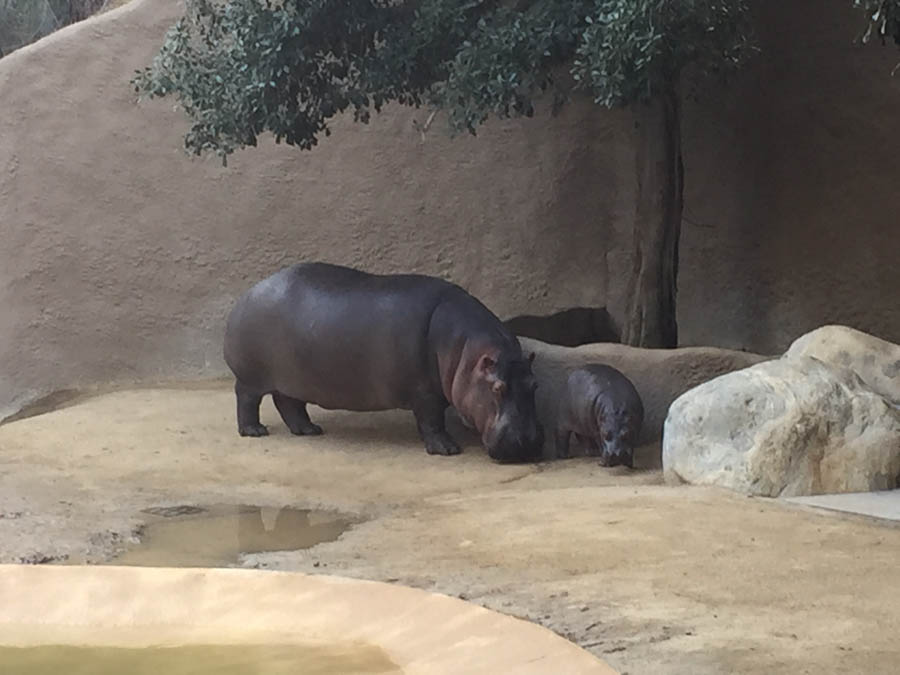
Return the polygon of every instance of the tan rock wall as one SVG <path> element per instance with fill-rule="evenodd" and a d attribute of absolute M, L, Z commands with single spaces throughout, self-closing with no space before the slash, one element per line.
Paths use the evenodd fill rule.
<path fill-rule="evenodd" d="M 889 77 L 900 56 L 898 49 L 854 46 L 860 21 L 849 0 L 799 0 L 789 3 L 767 0 L 759 5 L 762 55 L 729 90 L 704 94 L 699 105 L 685 111 L 686 219 L 683 241 L 680 318 L 685 343 L 741 347 L 765 353 L 781 352 L 798 336 L 825 323 L 845 324 L 895 342 L 900 338 L 900 189 L 900 154 L 896 153 L 895 122 L 900 106 L 900 77 Z"/>
<path fill-rule="evenodd" d="M 621 318 L 628 269 L 633 187 L 629 116 L 576 104 L 552 122 L 520 121 L 492 124 L 477 138 L 448 139 L 437 122 L 424 143 L 411 124 L 424 113 L 393 109 L 367 127 L 338 123 L 335 135 L 310 154 L 270 144 L 239 154 L 223 169 L 216 160 L 188 159 L 179 149 L 185 122 L 169 101 L 136 105 L 127 82 L 134 70 L 148 63 L 180 9 L 175 0 L 136 0 L 125 7 L 68 28 L 0 60 L 0 313 L 0 418 L 31 398 L 54 390 L 100 382 L 221 374 L 221 327 L 233 298 L 252 282 L 292 260 L 321 259 L 385 271 L 411 270 L 443 275 L 468 287 L 501 316 L 548 313 L 575 306 L 608 306 L 614 319 Z M 774 0 L 765 4 L 764 56 L 724 93 L 710 90 L 685 110 L 687 197 L 679 310 L 683 342 L 774 352 L 821 322 L 841 322 L 895 341 L 900 339 L 898 228 L 900 164 L 889 135 L 900 104 L 900 80 L 888 78 L 896 52 L 873 49 L 857 54 L 850 45 L 852 15 L 841 0 L 797 2 L 787 15 Z"/>

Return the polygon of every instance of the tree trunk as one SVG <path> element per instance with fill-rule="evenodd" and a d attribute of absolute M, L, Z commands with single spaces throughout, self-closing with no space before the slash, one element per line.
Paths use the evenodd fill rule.
<path fill-rule="evenodd" d="M 634 229 L 634 267 L 628 287 L 627 310 L 622 332 L 622 342 L 633 346 L 673 348 L 678 345 L 676 312 L 677 277 L 680 233 L 683 207 L 683 168 L 681 146 L 680 102 L 677 88 L 674 83 L 649 103 L 638 107 L 637 160 L 637 202 Z"/>

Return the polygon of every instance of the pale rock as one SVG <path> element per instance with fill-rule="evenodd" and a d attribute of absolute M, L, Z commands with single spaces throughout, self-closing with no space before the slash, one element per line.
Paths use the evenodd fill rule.
<path fill-rule="evenodd" d="M 806 334 L 794 341 L 785 354 L 790 357 L 797 356 L 809 356 L 814 357 L 828 364 L 848 368 L 856 373 L 870 389 L 884 397 L 895 406 L 900 406 L 900 345 L 879 338 L 855 329 L 838 325 L 829 325 L 821 327 Z"/>
<path fill-rule="evenodd" d="M 809 356 L 791 356 L 761 363 L 716 378 L 681 395 L 672 403 L 663 428 L 663 464 L 666 481 L 721 486 L 748 494 L 773 497 L 896 489 L 900 475 L 900 412 L 850 370 L 829 365 Z"/>

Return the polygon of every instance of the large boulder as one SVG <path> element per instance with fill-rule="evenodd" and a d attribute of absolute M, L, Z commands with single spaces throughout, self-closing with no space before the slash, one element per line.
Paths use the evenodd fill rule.
<path fill-rule="evenodd" d="M 619 344 L 602 343 L 568 347 L 547 344 L 536 340 L 520 337 L 524 352 L 535 352 L 534 371 L 539 385 L 536 395 L 537 413 L 546 431 L 545 458 L 556 458 L 554 435 L 558 399 L 570 369 L 593 363 L 607 364 L 620 370 L 632 381 L 642 398 L 645 414 L 640 444 L 658 441 L 661 437 L 663 424 L 670 404 L 685 391 L 720 375 L 764 361 L 767 357 L 752 353 L 705 347 L 683 348 L 670 350 L 637 348 Z"/>
<path fill-rule="evenodd" d="M 846 326 L 828 325 L 817 329 L 798 338 L 786 352 L 787 356 L 809 356 L 814 357 L 826 363 L 847 368 L 855 372 L 869 388 L 887 399 L 895 406 L 900 406 L 900 345 L 879 338 Z"/>
<path fill-rule="evenodd" d="M 683 394 L 671 406 L 665 422 L 663 438 L 663 467 L 667 481 L 722 486 L 749 494 L 772 497 L 895 489 L 900 478 L 900 412 L 865 384 L 854 372 L 807 356 L 792 356 L 762 363 L 717 378 Z"/>

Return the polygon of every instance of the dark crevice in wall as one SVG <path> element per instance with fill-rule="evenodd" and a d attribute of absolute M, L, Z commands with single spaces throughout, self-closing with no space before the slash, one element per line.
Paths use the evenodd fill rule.
<path fill-rule="evenodd" d="M 571 347 L 600 342 L 617 343 L 621 341 L 620 333 L 605 307 L 595 308 L 575 307 L 546 316 L 526 315 L 516 316 L 505 321 L 506 326 L 517 335 L 542 341 L 551 344 Z"/>

